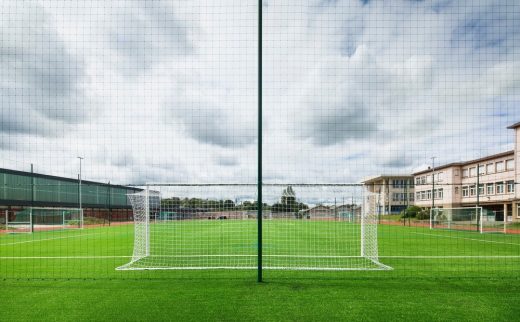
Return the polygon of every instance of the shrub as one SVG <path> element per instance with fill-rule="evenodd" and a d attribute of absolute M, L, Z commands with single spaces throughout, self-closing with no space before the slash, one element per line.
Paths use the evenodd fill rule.
<path fill-rule="evenodd" d="M 420 213 L 421 213 L 423 209 L 417 206 L 410 206 L 402 212 L 401 215 L 402 218 L 417 218 Z"/>

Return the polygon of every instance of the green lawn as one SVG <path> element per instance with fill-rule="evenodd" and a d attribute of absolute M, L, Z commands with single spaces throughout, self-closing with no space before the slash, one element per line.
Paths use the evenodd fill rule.
<path fill-rule="evenodd" d="M 514 321 L 520 317 L 520 235 L 486 234 L 464 231 L 431 230 L 427 228 L 379 225 L 379 260 L 394 269 L 369 271 L 322 271 L 264 270 L 265 283 L 256 283 L 256 271 L 251 269 L 131 271 L 119 271 L 114 268 L 129 262 L 133 247 L 133 224 L 120 226 L 41 232 L 32 234 L 0 235 L 0 286 L 1 320 L 108 320 L 258 320 L 298 321 L 307 320 L 470 320 Z M 251 267 L 256 266 L 256 222 L 248 221 L 223 221 L 189 221 L 152 225 L 152 258 L 145 259 L 144 265 L 189 267 L 199 265 Z M 343 222 L 309 221 L 273 221 L 264 222 L 264 264 L 269 267 L 337 267 L 343 265 L 364 266 L 350 257 L 359 254 L 359 226 Z"/>

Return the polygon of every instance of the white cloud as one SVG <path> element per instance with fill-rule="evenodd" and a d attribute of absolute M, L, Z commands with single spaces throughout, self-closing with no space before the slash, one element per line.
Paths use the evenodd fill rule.
<path fill-rule="evenodd" d="M 118 1 L 108 7 L 105 1 L 73 2 L 62 0 L 2 1 L 1 10 L 0 80 L 3 84 L 0 117 L 0 166 L 27 169 L 29 163 L 35 163 L 37 171 L 70 176 L 77 175 L 77 155 L 84 156 L 86 178 L 119 183 L 166 182 L 256 182 L 257 108 L 256 1 Z M 264 2 L 264 164 L 265 182 L 353 182 L 371 174 L 410 172 L 436 155 L 440 163 L 477 157 L 510 148 L 513 138 L 505 126 L 520 119 L 520 58 L 517 53 L 520 5 L 513 2 L 454 2 L 382 1 L 285 1 Z"/>

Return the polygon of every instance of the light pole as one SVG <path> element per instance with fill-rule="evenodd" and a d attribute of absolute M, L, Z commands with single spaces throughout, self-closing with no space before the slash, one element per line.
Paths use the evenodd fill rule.
<path fill-rule="evenodd" d="M 79 176 L 78 180 L 79 184 L 79 205 L 80 211 L 82 208 L 82 189 L 81 191 L 82 185 L 82 161 L 84 158 L 79 156 L 77 157 L 79 160 Z"/>
<path fill-rule="evenodd" d="M 432 157 L 431 160 L 432 158 L 432 211 L 435 207 L 435 161 L 436 157 Z"/>

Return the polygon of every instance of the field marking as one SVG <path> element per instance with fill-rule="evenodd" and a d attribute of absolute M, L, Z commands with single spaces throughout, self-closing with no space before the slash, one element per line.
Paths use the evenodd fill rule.
<path fill-rule="evenodd" d="M 58 237 L 42 239 L 35 239 L 26 241 L 14 242 L 10 243 L 0 244 L 0 246 L 7 246 L 20 244 L 36 242 L 54 240 L 63 239 L 79 237 L 86 236 L 99 235 L 102 233 L 93 233 L 89 234 L 84 234 L 69 236 Z"/>
<path fill-rule="evenodd" d="M 132 258 L 132 256 L 27 256 L 21 257 L 11 256 L 1 257 L 0 255 L 0 260 L 7 259 L 15 259 L 13 260 L 20 259 L 100 259 L 119 258 Z"/>
<path fill-rule="evenodd" d="M 393 256 L 379 256 L 379 258 L 410 259 L 473 259 L 471 258 L 480 259 L 497 259 L 501 258 L 505 259 L 507 258 L 512 259 L 519 258 L 520 260 L 520 255 L 478 255 L 445 255 L 433 256 L 435 255 L 429 256 L 401 256 L 399 255 Z"/>
<path fill-rule="evenodd" d="M 516 246 L 520 246 L 520 244 L 518 243 L 512 243 L 497 241 L 484 240 L 480 239 L 464 237 L 450 236 L 435 234 L 422 233 L 414 232 L 409 232 L 413 234 L 414 234 L 430 236 L 440 237 L 458 239 L 470 240 L 475 241 L 489 243 L 503 244 Z"/>
<path fill-rule="evenodd" d="M 520 258 L 520 255 L 503 255 L 505 256 L 497 255 L 460 255 L 418 256 L 390 255 L 388 256 L 379 256 L 379 258 L 408 259 L 473 259 L 471 258 L 480 259 L 492 259 L 505 258 L 513 259 Z M 3 259 L 99 259 L 122 258 L 131 258 L 134 256 L 128 255 L 109 255 L 105 256 L 101 255 L 102 256 L 25 256 L 21 257 L 11 256 L 0 256 L 0 260 Z M 198 257 L 204 258 L 209 257 L 256 257 L 256 255 L 198 255 L 176 256 L 152 256 L 154 255 L 148 257 L 175 258 Z M 364 258 L 359 256 L 326 256 L 328 257 L 320 256 L 313 257 L 307 256 L 292 256 L 290 257 L 311 258 Z M 287 257 L 282 255 L 267 255 L 263 257 Z"/>

